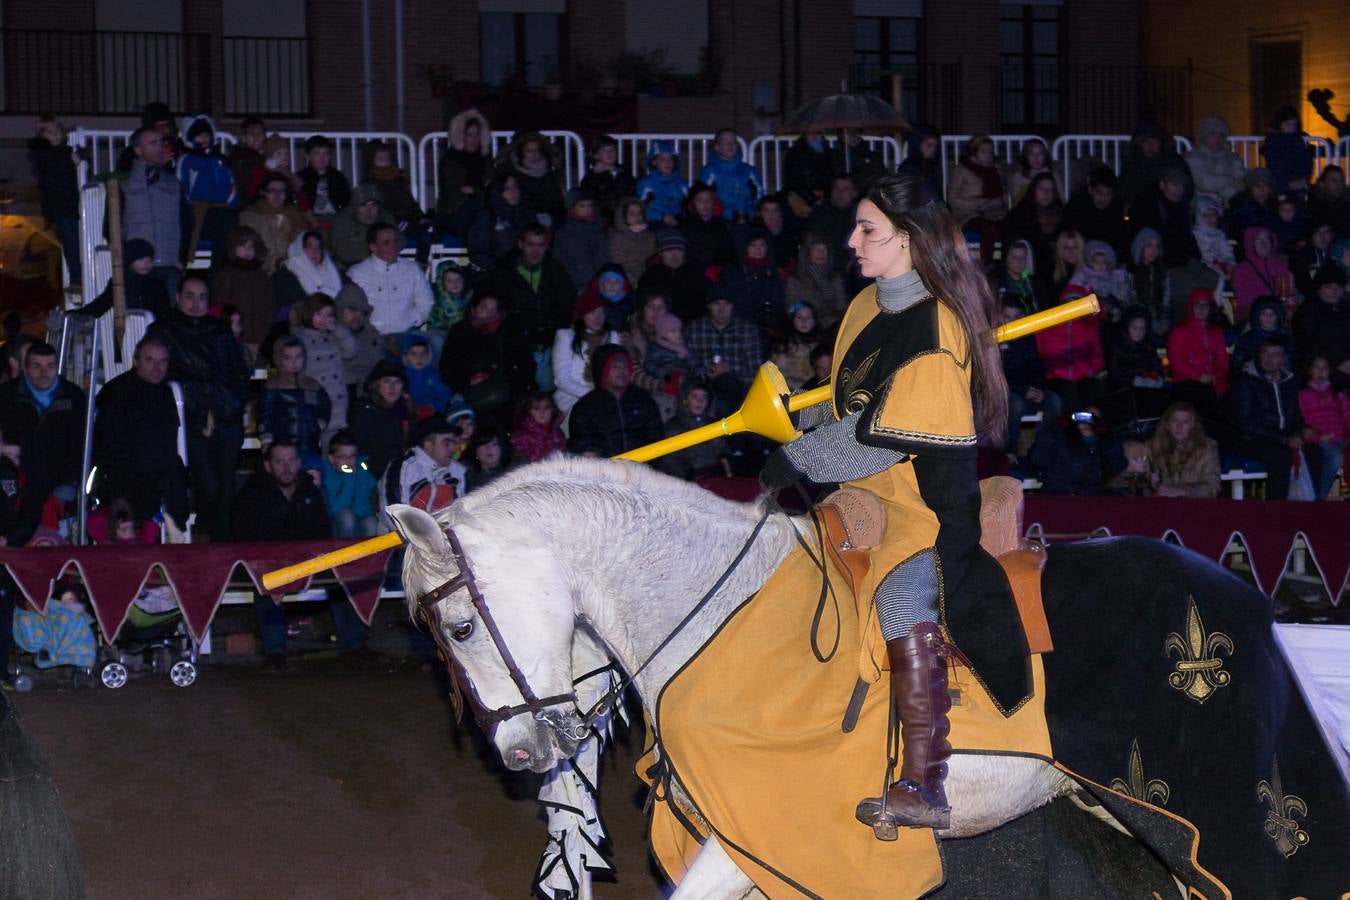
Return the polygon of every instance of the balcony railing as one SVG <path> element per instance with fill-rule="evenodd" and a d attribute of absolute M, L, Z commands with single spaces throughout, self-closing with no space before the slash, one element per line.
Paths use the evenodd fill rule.
<path fill-rule="evenodd" d="M 1131 133 L 1141 121 L 1152 121 L 1171 132 L 1184 133 L 1191 128 L 1192 73 L 1188 67 L 1119 65 L 1049 66 L 1037 64 L 1029 74 L 1034 83 L 1026 84 L 1028 74 L 1022 66 L 988 67 L 986 81 L 996 101 L 997 131 L 1029 131 L 1051 135 L 1067 130 L 1086 133 Z"/>
<path fill-rule="evenodd" d="M 134 115 L 149 101 L 163 101 L 173 110 L 230 115 L 308 116 L 310 109 L 310 58 L 308 38 L 222 37 L 207 34 L 24 29 L 0 28 L 0 71 L 3 75 L 3 112 L 14 114 L 48 112 L 85 115 Z"/>

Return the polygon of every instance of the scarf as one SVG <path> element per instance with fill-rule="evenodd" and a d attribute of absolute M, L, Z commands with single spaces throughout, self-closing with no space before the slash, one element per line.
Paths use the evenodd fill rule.
<path fill-rule="evenodd" d="M 528 165 L 523 159 L 519 159 L 514 163 L 515 167 L 523 174 L 529 177 L 536 178 L 541 178 L 549 174 L 550 165 L 546 155 L 540 158 L 537 162 Z"/>
<path fill-rule="evenodd" d="M 980 196 L 984 199 L 1000 199 L 1003 195 L 1003 188 L 1002 181 L 997 169 L 992 166 L 983 166 L 976 163 L 972 160 L 962 160 L 961 165 L 964 166 L 980 179 L 982 187 Z"/>
<path fill-rule="evenodd" d="M 54 400 L 61 384 L 59 377 L 47 390 L 39 390 L 24 374 L 23 379 L 25 387 L 34 400 L 40 412 L 44 414 Z"/>
<path fill-rule="evenodd" d="M 372 179 L 379 181 L 397 181 L 402 175 L 402 171 L 397 165 L 383 166 L 377 166 L 372 164 L 368 173 Z"/>

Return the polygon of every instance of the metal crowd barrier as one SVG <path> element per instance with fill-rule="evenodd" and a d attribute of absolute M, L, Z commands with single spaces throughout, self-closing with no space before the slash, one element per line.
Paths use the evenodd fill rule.
<path fill-rule="evenodd" d="M 795 135 L 769 135 L 755 138 L 749 145 L 748 161 L 757 168 L 767 189 L 773 193 L 784 188 L 783 167 L 787 151 L 799 136 Z M 871 149 L 881 151 L 884 166 L 891 168 L 903 161 L 904 147 L 896 138 L 887 136 L 864 136 L 863 141 Z M 837 140 L 836 136 L 827 134 L 825 138 L 828 145 L 833 147 Z"/>
<path fill-rule="evenodd" d="M 426 210 L 435 209 L 439 196 L 439 165 L 441 156 L 445 151 L 449 132 L 440 131 L 425 134 L 416 145 L 416 167 L 418 175 L 415 181 L 415 188 L 419 202 Z M 568 190 L 579 183 L 586 173 L 587 165 L 585 147 L 580 135 L 570 131 L 541 131 L 563 153 L 565 174 L 565 186 Z M 515 136 L 515 131 L 494 131 L 491 136 L 491 148 L 494 160 L 502 153 Z"/>

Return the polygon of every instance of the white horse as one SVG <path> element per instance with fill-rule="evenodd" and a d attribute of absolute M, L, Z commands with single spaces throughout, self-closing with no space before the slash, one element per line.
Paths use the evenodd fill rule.
<path fill-rule="evenodd" d="M 389 512 L 409 545 L 402 578 L 411 604 L 458 573 L 443 526 L 452 529 L 506 646 L 512 650 L 521 673 L 537 698 L 566 694 L 572 687 L 572 642 L 578 623 L 598 637 L 626 672 L 635 672 L 726 570 L 761 518 L 762 506 L 728 502 L 700 488 L 631 463 L 560 458 L 517 470 L 433 516 L 407 506 L 391 506 Z M 952 810 L 951 826 L 942 836 L 961 837 L 984 833 L 1074 790 L 1071 781 L 1054 767 L 1033 758 L 991 755 L 953 755 L 946 787 Z M 748 596 L 761 587 L 790 551 L 805 523 L 780 513 L 770 515 L 743 558 L 711 600 L 639 674 L 634 684 L 649 707 L 663 686 Z M 465 590 L 460 588 L 437 603 L 440 628 L 481 709 L 517 706 L 523 696 Z M 491 739 L 508 769 L 545 772 L 573 754 L 579 716 L 574 706 L 559 703 L 540 715 L 517 714 L 493 726 Z M 676 891 L 675 897 L 743 897 L 755 888 L 714 837 L 707 841 Z"/>

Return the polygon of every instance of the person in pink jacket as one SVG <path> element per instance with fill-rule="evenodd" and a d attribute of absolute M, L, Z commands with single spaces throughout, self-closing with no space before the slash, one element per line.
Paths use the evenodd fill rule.
<path fill-rule="evenodd" d="M 1100 330 L 1102 312 L 1040 331 L 1034 335 L 1037 349 L 1045 368 L 1047 386 L 1063 400 L 1065 410 L 1077 410 L 1099 403 L 1106 393 L 1103 378 L 1106 366 Z M 1090 291 L 1081 284 L 1069 283 L 1060 296 L 1061 303 L 1087 296 Z"/>
<path fill-rule="evenodd" d="M 1174 399 L 1190 401 L 1199 410 L 1202 418 L 1213 421 L 1222 417 L 1219 400 L 1228 390 L 1229 361 L 1222 329 L 1209 320 L 1216 306 L 1213 292 L 1205 288 L 1194 288 L 1187 299 L 1188 316 L 1173 328 L 1167 338 L 1167 355 L 1172 375 Z"/>
<path fill-rule="evenodd" d="M 1344 466 L 1345 446 L 1350 433 L 1350 394 L 1335 391 L 1331 385 L 1329 361 L 1323 356 L 1313 358 L 1307 370 L 1308 384 L 1299 392 L 1299 407 L 1304 420 L 1305 428 L 1303 448 L 1314 480 L 1318 499 L 1326 498 L 1335 479 L 1337 471 Z"/>
<path fill-rule="evenodd" d="M 1277 243 L 1275 235 L 1268 228 L 1252 226 L 1246 229 L 1243 235 L 1245 257 L 1232 271 L 1232 282 L 1235 296 L 1233 325 L 1240 327 L 1246 323 L 1252 303 L 1260 296 L 1274 296 L 1289 304 L 1294 298 L 1292 276 L 1285 262 L 1275 255 Z"/>

